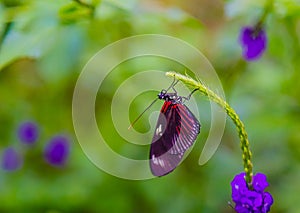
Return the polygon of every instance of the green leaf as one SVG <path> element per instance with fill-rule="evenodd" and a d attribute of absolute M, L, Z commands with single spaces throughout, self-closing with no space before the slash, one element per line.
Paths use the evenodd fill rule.
<path fill-rule="evenodd" d="M 59 11 L 59 16 L 62 22 L 65 23 L 73 23 L 81 19 L 86 18 L 90 18 L 93 16 L 94 8 L 92 5 L 87 5 L 85 6 L 78 3 L 74 1 L 62 7 Z"/>
<path fill-rule="evenodd" d="M 56 27 L 58 22 L 56 14 L 56 11 L 60 5 L 49 2 L 34 2 L 23 7 L 19 7 L 6 10 L 6 19 L 4 23 L 8 22 L 12 22 L 13 24 L 12 28 L 7 34 L 0 47 L 0 70 L 17 59 L 26 57 L 33 58 L 37 58 L 41 56 L 55 41 L 51 38 L 51 34 L 55 34 Z"/>

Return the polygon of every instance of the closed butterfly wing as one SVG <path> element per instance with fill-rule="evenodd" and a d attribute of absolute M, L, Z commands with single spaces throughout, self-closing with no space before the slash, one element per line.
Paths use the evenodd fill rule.
<path fill-rule="evenodd" d="M 158 176 L 162 176 L 167 174 L 174 170 L 178 165 L 181 161 L 184 154 L 186 150 L 192 146 L 196 139 L 196 138 L 200 131 L 200 125 L 198 121 L 189 109 L 185 105 L 179 104 L 172 104 L 171 101 L 165 101 L 158 119 L 155 132 L 150 149 L 150 167 L 153 175 Z"/>
<path fill-rule="evenodd" d="M 183 153 L 193 145 L 197 137 L 200 132 L 200 126 L 201 126 L 197 119 L 189 109 L 189 108 L 184 105 L 181 104 L 177 104 L 175 108 L 176 112 L 176 113 L 180 115 L 180 124 L 176 126 L 176 132 L 174 140 L 174 143 L 171 149 L 169 150 L 171 154 L 176 154 Z"/>

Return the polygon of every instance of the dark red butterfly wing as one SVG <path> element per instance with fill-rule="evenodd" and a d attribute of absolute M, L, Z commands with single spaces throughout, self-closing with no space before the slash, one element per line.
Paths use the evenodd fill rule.
<path fill-rule="evenodd" d="M 150 149 L 150 167 L 153 175 L 158 176 L 162 176 L 167 174 L 175 169 L 181 161 L 184 154 L 186 150 L 192 146 L 196 138 L 200 131 L 200 125 L 197 119 L 192 113 L 186 106 L 179 103 L 177 104 L 172 104 L 171 101 L 165 101 L 160 113 L 156 127 L 156 128 Z"/>

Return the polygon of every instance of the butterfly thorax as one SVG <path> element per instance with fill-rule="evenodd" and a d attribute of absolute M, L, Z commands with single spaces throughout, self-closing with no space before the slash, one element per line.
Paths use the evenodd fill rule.
<path fill-rule="evenodd" d="M 167 93 L 167 91 L 166 90 L 162 90 L 158 95 L 158 98 L 162 100 L 169 101 L 173 102 L 171 103 L 174 104 L 182 103 L 182 97 L 177 95 L 177 93 Z"/>

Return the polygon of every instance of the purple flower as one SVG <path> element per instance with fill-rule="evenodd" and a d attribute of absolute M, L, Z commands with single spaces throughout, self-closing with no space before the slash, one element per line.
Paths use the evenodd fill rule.
<path fill-rule="evenodd" d="M 50 164 L 54 166 L 63 166 L 66 162 L 68 158 L 70 150 L 70 146 L 69 139 L 65 136 L 61 135 L 57 135 L 52 138 L 45 147 L 44 152 L 44 156 L 46 161 Z"/>
<path fill-rule="evenodd" d="M 253 178 L 253 190 L 248 189 L 247 184 L 245 180 L 245 173 L 237 174 L 231 183 L 232 191 L 232 199 L 235 203 L 235 211 L 239 213 L 266 213 L 270 211 L 270 208 L 273 203 L 273 198 L 269 192 L 264 192 L 265 188 L 269 185 L 267 182 L 265 175 L 261 173 L 257 173 Z"/>
<path fill-rule="evenodd" d="M 258 27 L 252 27 L 246 26 L 248 27 L 243 27 L 240 32 L 240 35 L 239 40 L 241 44 L 243 51 L 243 56 L 246 60 L 250 61 L 258 59 L 261 57 L 266 48 L 267 42 L 267 37 L 265 31 L 261 28 L 257 26 Z"/>
<path fill-rule="evenodd" d="M 12 147 L 8 147 L 3 151 L 1 161 L 1 166 L 3 170 L 10 171 L 14 171 L 22 167 L 23 161 L 22 156 Z"/>
<path fill-rule="evenodd" d="M 18 129 L 18 137 L 20 141 L 26 144 L 31 145 L 35 143 L 38 138 L 39 134 L 38 127 L 36 123 L 29 121 L 28 121 L 21 123 L 21 124 Z"/>

